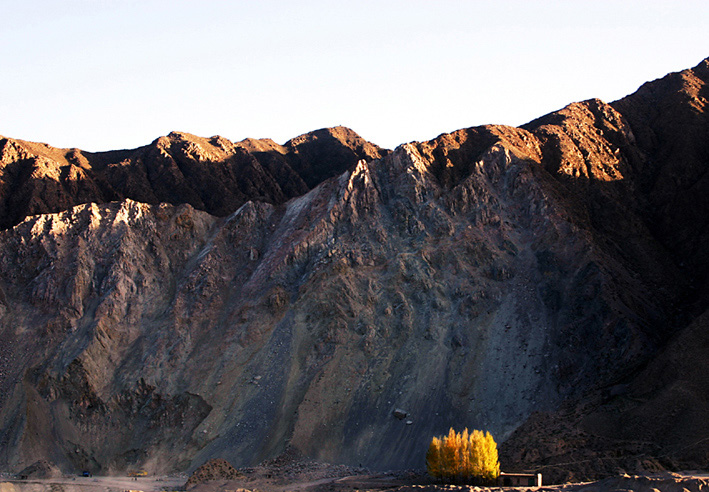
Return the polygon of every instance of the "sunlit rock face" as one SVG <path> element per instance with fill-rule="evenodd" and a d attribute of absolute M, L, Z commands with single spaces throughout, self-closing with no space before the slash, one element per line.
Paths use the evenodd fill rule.
<path fill-rule="evenodd" d="M 359 159 L 371 160 L 385 155 L 388 151 L 364 140 L 351 130 L 343 127 L 335 127 L 304 134 L 281 145 L 267 139 L 249 139 L 235 143 L 219 136 L 203 138 L 181 132 L 173 132 L 139 149 L 94 153 L 84 152 L 77 149 L 57 149 L 47 145 L 0 137 L 0 228 L 12 227 L 29 215 L 62 211 L 79 204 L 93 202 L 102 203 L 127 199 L 154 204 L 163 202 L 175 204 L 186 203 L 217 216 L 227 216 L 248 200 L 279 204 L 301 195 L 324 180 L 354 167 Z"/>
<path fill-rule="evenodd" d="M 706 307 L 695 286 L 704 279 L 704 255 L 675 248 L 669 223 L 655 221 L 667 209 L 677 214 L 676 194 L 664 203 L 645 174 L 651 168 L 655 176 L 669 165 L 679 177 L 685 168 L 635 134 L 653 126 L 638 108 L 627 118 L 622 111 L 647 89 L 611 105 L 595 100 L 577 103 L 518 128 L 489 126 L 460 130 L 428 142 L 404 144 L 389 154 L 342 128 L 318 131 L 280 146 L 269 140 L 229 141 L 171 134 L 140 150 L 98 157 L 75 151 L 76 163 L 58 166 L 51 180 L 22 180 L 18 177 L 38 173 L 38 145 L 3 139 L 2 202 L 12 227 L 0 232 L 0 329 L 0 466 L 19 469 L 43 457 L 67 469 L 114 471 L 139 466 L 155 470 L 185 470 L 216 456 L 244 466 L 278 454 L 290 445 L 317 459 L 386 469 L 421 466 L 430 436 L 446 432 L 450 426 L 488 429 L 498 438 L 529 447 L 554 427 L 559 439 L 535 454 L 509 453 L 509 462 L 521 466 L 562 455 L 560 442 L 582 425 L 570 416 L 579 403 L 636 377 L 693 315 L 678 315 L 678 306 Z M 706 124 L 706 116 L 691 103 L 674 105 L 693 124 Z M 258 167 L 271 170 L 249 180 L 251 188 L 228 187 L 227 173 L 237 182 Z M 566 428 L 539 425 L 539 415 L 563 415 Z M 55 213 L 30 216 L 51 196 L 57 197 Z M 16 182 L 28 185 L 31 199 L 23 203 L 11 185 Z M 706 61 L 691 72 L 695 85 L 706 81 Z M 279 194 L 266 191 L 265 175 L 278 184 Z M 42 147 L 49 157 L 65 151 Z M 680 264 L 685 259 L 698 266 L 690 270 Z"/>

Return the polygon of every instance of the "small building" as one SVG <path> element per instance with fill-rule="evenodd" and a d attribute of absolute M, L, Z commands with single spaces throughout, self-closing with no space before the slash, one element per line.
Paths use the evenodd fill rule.
<path fill-rule="evenodd" d="M 542 485 L 542 474 L 540 473 L 535 474 L 527 473 L 509 473 L 501 472 L 497 482 L 501 486 L 541 487 Z"/>

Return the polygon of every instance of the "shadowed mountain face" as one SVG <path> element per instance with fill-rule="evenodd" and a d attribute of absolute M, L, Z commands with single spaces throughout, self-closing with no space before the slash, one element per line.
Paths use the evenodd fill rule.
<path fill-rule="evenodd" d="M 584 400 L 568 402 L 556 412 L 534 414 L 505 444 L 503 457 L 522 468 L 539 469 L 558 480 L 598 476 L 619 471 L 706 468 L 709 457 L 709 383 L 706 362 L 709 358 L 707 310 L 709 306 L 707 275 L 709 260 L 707 256 L 709 204 L 709 117 L 707 112 L 709 68 L 709 58 L 693 69 L 671 74 L 642 86 L 637 92 L 611 104 L 634 137 L 620 147 L 629 167 L 623 181 L 629 185 L 620 195 L 619 205 L 629 213 L 615 221 L 605 221 L 606 229 L 617 229 L 609 234 L 626 264 L 634 264 L 634 276 L 653 280 L 655 293 L 672 294 L 662 305 L 669 316 L 665 323 L 657 325 L 661 336 L 658 349 L 636 374 L 618 377 L 613 385 L 586 393 Z M 587 201 L 601 214 L 608 213 L 607 201 L 597 201 L 581 179 L 568 190 Z M 633 224 L 643 227 L 655 243 L 654 256 L 642 248 L 645 240 L 638 240 Z M 537 134 L 542 127 L 538 121 L 528 124 Z M 579 183 L 584 191 L 577 194 Z M 604 127 L 602 136 L 609 138 Z M 646 259 L 646 268 L 639 266 Z"/>
<path fill-rule="evenodd" d="M 280 145 L 268 140 L 229 141 L 173 134 L 138 150 L 99 154 L 65 151 L 14 140 L 2 140 L 1 204 L 8 229 L 0 233 L 0 356 L 0 466 L 19 469 L 43 457 L 67 469 L 122 470 L 135 465 L 161 471 L 193 468 L 213 456 L 244 466 L 278 454 L 289 445 L 317 459 L 382 468 L 421 467 L 429 439 L 452 426 L 489 429 L 502 444 L 503 468 L 535 469 L 582 478 L 624 469 L 696 464 L 708 449 L 707 411 L 699 393 L 708 394 L 703 375 L 707 260 L 704 252 L 707 151 L 706 85 L 709 59 L 694 69 L 667 76 L 610 105 L 596 99 L 574 104 L 521 127 L 487 126 L 462 130 L 422 143 L 408 143 L 388 153 L 343 128 L 320 130 Z M 688 211 L 687 197 L 696 199 L 697 211 Z"/>

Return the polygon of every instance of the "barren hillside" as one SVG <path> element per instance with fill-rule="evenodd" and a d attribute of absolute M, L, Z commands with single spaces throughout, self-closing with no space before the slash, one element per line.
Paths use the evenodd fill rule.
<path fill-rule="evenodd" d="M 319 130 L 280 145 L 268 140 L 229 141 L 174 133 L 138 150 L 93 154 L 10 139 L 0 139 L 0 213 L 5 228 L 0 235 L 0 467 L 19 469 L 43 457 L 68 470 L 114 471 L 136 466 L 164 471 L 193 469 L 209 458 L 221 457 L 240 467 L 279 455 L 288 445 L 315 459 L 377 469 L 421 467 L 429 438 L 453 426 L 489 429 L 503 445 L 504 468 L 548 469 L 559 477 L 588 478 L 619 470 L 700 466 L 709 449 L 704 372 L 708 260 L 706 251 L 709 144 L 706 107 L 709 58 L 696 67 L 644 85 L 636 93 L 609 105 L 597 99 L 573 104 L 521 127 L 489 126 L 465 129 L 386 152 L 343 128 Z"/>

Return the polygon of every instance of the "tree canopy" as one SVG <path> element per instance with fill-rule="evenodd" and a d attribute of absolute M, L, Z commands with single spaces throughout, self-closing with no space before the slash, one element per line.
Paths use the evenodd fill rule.
<path fill-rule="evenodd" d="M 433 437 L 426 455 L 426 463 L 428 472 L 431 476 L 444 480 L 488 484 L 494 483 L 500 475 L 500 467 L 498 459 L 497 445 L 490 433 L 477 430 L 470 432 L 466 428 L 462 433 L 458 433 L 451 427 L 447 436 Z"/>

